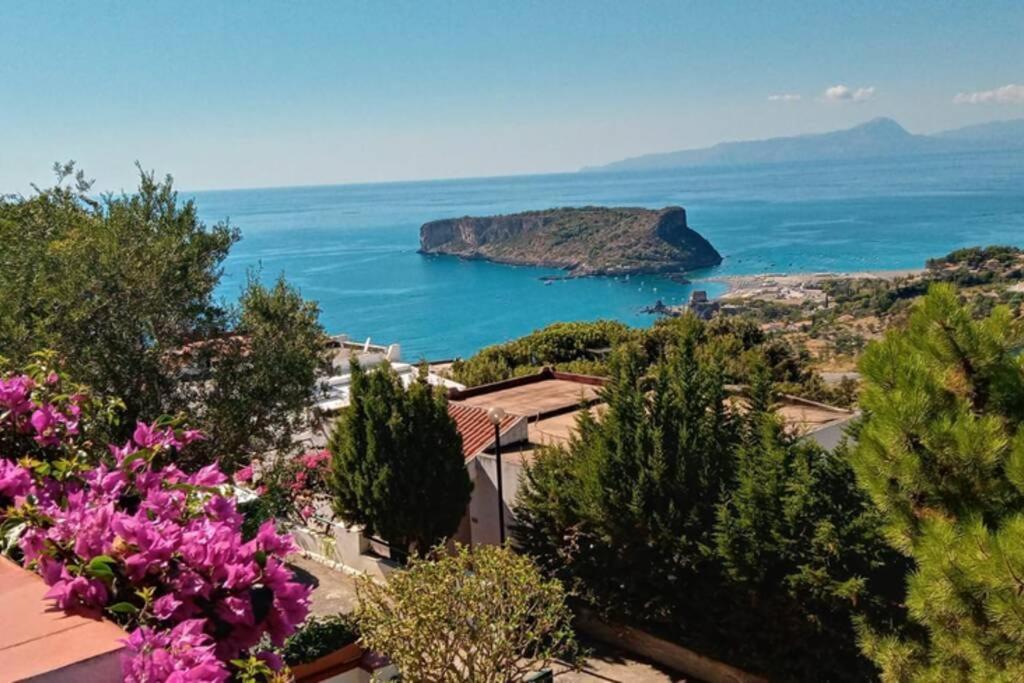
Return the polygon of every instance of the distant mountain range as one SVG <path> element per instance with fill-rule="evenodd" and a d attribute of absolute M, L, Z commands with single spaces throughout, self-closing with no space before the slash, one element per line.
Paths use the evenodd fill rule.
<path fill-rule="evenodd" d="M 1011 149 L 1024 149 L 1024 119 L 990 122 L 927 135 L 912 134 L 891 118 L 878 118 L 848 129 L 820 134 L 814 134 L 749 141 L 725 142 L 706 148 L 642 155 L 603 165 L 582 168 L 582 172 L 643 171 L 693 166 L 731 165 L 829 160 L 843 160 L 958 152 L 993 151 Z"/>

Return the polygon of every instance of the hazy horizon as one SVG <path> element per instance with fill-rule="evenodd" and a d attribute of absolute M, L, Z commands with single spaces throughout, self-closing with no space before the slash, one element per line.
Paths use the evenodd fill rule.
<path fill-rule="evenodd" d="M 49 184 L 51 163 L 74 158 L 102 191 L 135 187 L 135 160 L 191 191 L 433 180 L 559 173 L 644 154 L 707 147 L 717 143 L 832 131 L 885 115 L 917 134 L 1024 116 L 1024 42 L 1019 41 L 1024 5 L 1008 2 L 953 6 L 917 2 L 895 7 L 883 2 L 762 5 L 652 2 L 639 8 L 609 2 L 513 3 L 497 7 L 455 1 L 441 5 L 310 2 L 295 6 L 256 2 L 243 6 L 182 2 L 141 5 L 115 2 L 4 6 L 0 11 L 0 74 L 4 84 L 0 128 L 6 132 L 0 163 L 0 193 L 29 191 L 30 183 Z"/>

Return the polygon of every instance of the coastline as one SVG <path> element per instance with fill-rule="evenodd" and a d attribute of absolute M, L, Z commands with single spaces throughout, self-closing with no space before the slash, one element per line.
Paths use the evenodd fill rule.
<path fill-rule="evenodd" d="M 842 272 L 789 273 L 769 273 L 746 275 L 728 275 L 708 277 L 693 281 L 695 285 L 702 282 L 724 284 L 727 288 L 725 292 L 715 297 L 717 301 L 762 299 L 794 304 L 825 298 L 820 286 L 825 281 L 865 279 L 890 281 L 920 275 L 927 271 L 923 268 Z"/>

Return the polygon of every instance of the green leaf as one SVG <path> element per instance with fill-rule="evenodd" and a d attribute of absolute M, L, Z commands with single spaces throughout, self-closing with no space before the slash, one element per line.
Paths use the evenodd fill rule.
<path fill-rule="evenodd" d="M 102 555 L 93 558 L 84 569 L 85 573 L 95 578 L 106 579 L 111 579 L 115 576 L 111 566 L 117 561 L 106 555 Z"/>
<path fill-rule="evenodd" d="M 104 579 L 112 579 L 115 575 L 108 565 L 100 565 L 97 567 L 90 566 L 85 568 L 85 573 L 95 578 Z"/>
<path fill-rule="evenodd" d="M 107 607 L 107 611 L 117 614 L 136 614 L 140 611 L 138 607 L 128 602 L 119 602 Z"/>
<path fill-rule="evenodd" d="M 129 465 L 133 463 L 138 460 L 145 458 L 152 452 L 147 449 L 142 449 L 130 455 L 125 458 L 122 465 L 122 469 L 125 469 Z"/>
<path fill-rule="evenodd" d="M 107 565 L 112 564 L 116 562 L 116 560 L 110 556 L 106 555 L 99 555 L 91 559 L 88 565 L 90 567 L 96 567 L 102 565 Z"/>

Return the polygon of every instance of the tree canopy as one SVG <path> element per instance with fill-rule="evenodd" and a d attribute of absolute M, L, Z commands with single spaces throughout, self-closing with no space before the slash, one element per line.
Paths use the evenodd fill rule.
<path fill-rule="evenodd" d="M 140 169 L 140 185 L 134 193 L 93 197 L 84 175 L 70 164 L 58 167 L 58 184 L 30 195 L 0 198 L 0 354 L 19 364 L 39 349 L 53 349 L 66 372 L 102 395 L 119 397 L 125 404 L 124 424 L 129 430 L 137 421 L 186 411 L 200 415 L 199 427 L 219 433 L 229 451 L 215 454 L 228 458 L 288 441 L 294 414 L 309 402 L 322 334 L 317 308 L 282 281 L 268 289 L 251 279 L 238 307 L 220 303 L 216 297 L 225 258 L 241 233 L 225 222 L 208 227 L 200 221 L 193 201 L 180 201 L 169 176 L 162 181 Z M 203 355 L 213 377 L 189 377 L 182 366 Z"/>
<path fill-rule="evenodd" d="M 644 350 L 627 344 L 614 355 L 604 397 L 608 408 L 597 419 L 583 412 L 576 437 L 568 447 L 543 450 L 529 470 L 520 492 L 516 538 L 527 553 L 589 603 L 610 616 L 638 624 L 778 680 L 863 680 L 875 671 L 858 650 L 854 619 L 875 623 L 897 618 L 902 574 L 897 555 L 886 547 L 868 500 L 858 490 L 843 454 L 831 454 L 784 431 L 772 411 L 772 363 L 764 354 L 747 357 L 753 380 L 745 398 L 729 396 L 724 387 L 725 354 L 732 354 L 732 341 L 715 337 L 695 320 L 680 319 L 660 359 L 648 368 Z"/>
<path fill-rule="evenodd" d="M 935 285 L 915 307 L 905 330 L 895 330 L 867 349 L 860 366 L 867 381 L 862 400 L 865 417 L 852 460 L 857 478 L 882 514 L 887 541 L 912 561 L 915 569 L 909 574 L 907 603 L 913 627 L 897 635 L 865 630 L 864 646 L 890 681 L 948 681 L 1017 680 L 1024 676 L 1024 582 L 1024 385 L 1023 336 L 1020 322 L 1007 307 L 997 307 L 984 319 L 975 319 L 950 285 Z"/>

